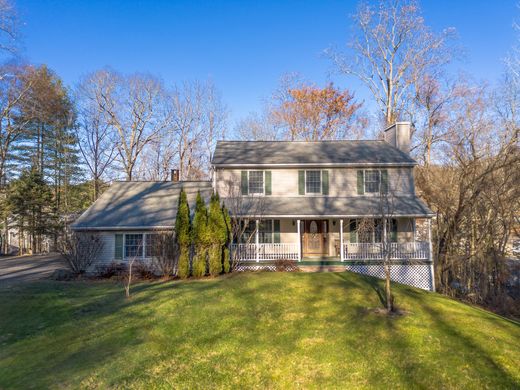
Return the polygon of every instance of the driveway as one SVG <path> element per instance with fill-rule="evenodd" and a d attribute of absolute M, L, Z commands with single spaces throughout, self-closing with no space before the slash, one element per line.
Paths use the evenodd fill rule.
<path fill-rule="evenodd" d="M 59 254 L 47 254 L 43 255 L 23 256 L 0 257 L 0 287 L 20 283 L 34 281 L 48 277 L 57 269 L 62 268 L 66 268 L 64 261 Z"/>

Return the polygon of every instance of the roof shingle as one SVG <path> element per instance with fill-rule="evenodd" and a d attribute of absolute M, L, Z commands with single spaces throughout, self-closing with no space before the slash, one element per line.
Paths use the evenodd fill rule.
<path fill-rule="evenodd" d="M 416 165 L 415 161 L 407 154 L 384 141 L 318 141 L 314 142 L 296 141 L 218 141 L 211 163 L 217 166 L 241 166 L 308 165 L 406 165 Z"/>

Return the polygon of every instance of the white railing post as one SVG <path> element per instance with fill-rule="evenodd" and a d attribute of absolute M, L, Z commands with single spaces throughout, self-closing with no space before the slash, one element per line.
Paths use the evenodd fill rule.
<path fill-rule="evenodd" d="M 301 261 L 301 226 L 299 218 L 297 221 L 297 232 L 298 240 L 297 247 L 298 257 L 298 261 Z"/>
<path fill-rule="evenodd" d="M 431 224 L 431 218 L 429 218 L 428 221 L 428 243 L 429 241 L 428 252 L 429 250 L 428 257 L 430 262 L 432 283 L 432 289 L 435 293 L 435 279 L 434 270 L 432 245 Z"/>
<path fill-rule="evenodd" d="M 344 260 L 344 256 L 343 231 L 343 219 L 340 219 L 340 259 L 342 263 Z"/>
<path fill-rule="evenodd" d="M 259 244 L 259 220 L 255 220 L 255 246 L 256 258 L 256 262 L 259 262 L 260 257 Z"/>

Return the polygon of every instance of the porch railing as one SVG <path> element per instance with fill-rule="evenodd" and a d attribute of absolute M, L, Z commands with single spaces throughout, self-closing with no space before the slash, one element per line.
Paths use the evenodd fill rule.
<path fill-rule="evenodd" d="M 411 259 L 424 260 L 429 260 L 429 243 L 426 241 L 414 241 L 416 242 L 395 243 L 391 243 L 388 249 L 390 255 L 390 259 L 395 260 Z M 384 260 L 384 248 L 382 243 L 344 243 L 344 260 Z"/>
<path fill-rule="evenodd" d="M 232 254 L 237 259 L 245 261 L 251 261 L 290 260 L 298 260 L 298 247 L 296 243 L 283 243 L 261 244 L 254 244 L 232 244 L 231 247 Z"/>

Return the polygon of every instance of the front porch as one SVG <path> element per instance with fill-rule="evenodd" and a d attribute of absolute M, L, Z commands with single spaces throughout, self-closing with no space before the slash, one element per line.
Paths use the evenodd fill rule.
<path fill-rule="evenodd" d="M 252 228 L 248 231 L 243 243 L 233 243 L 231 247 L 232 255 L 235 260 L 243 262 L 270 262 L 278 260 L 291 260 L 301 262 L 301 266 L 307 263 L 323 262 L 340 263 L 371 262 L 375 263 L 383 261 L 386 252 L 392 261 L 415 261 L 426 262 L 431 261 L 431 238 L 430 220 L 427 219 L 426 238 L 423 230 L 422 236 L 417 228 L 416 220 L 412 218 L 396 218 L 395 231 L 383 232 L 378 234 L 376 229 L 372 234 L 360 233 L 357 228 L 356 219 L 317 219 L 295 220 L 285 219 L 279 220 L 251 221 Z M 384 246 L 383 239 L 388 234 L 393 234 L 391 242 Z"/>

